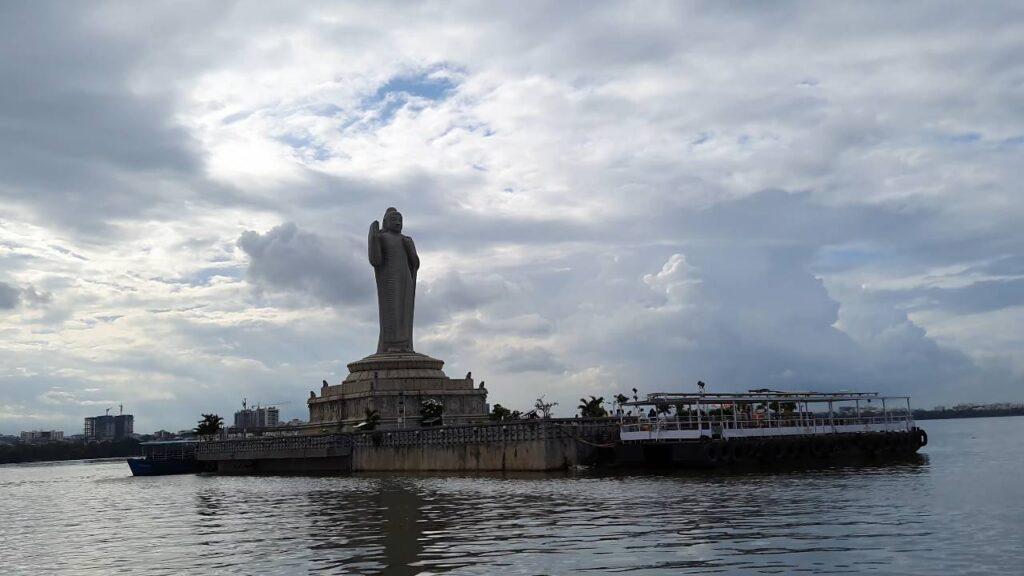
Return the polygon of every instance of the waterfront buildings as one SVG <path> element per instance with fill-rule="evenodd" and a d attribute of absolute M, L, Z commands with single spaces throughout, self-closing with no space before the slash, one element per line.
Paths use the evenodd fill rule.
<path fill-rule="evenodd" d="M 64 441 L 64 431 L 50 430 L 48 431 L 24 431 L 20 432 L 21 441 L 25 443 L 41 443 L 59 441 Z"/>
<path fill-rule="evenodd" d="M 134 424 L 134 417 L 130 414 L 121 414 L 117 415 L 105 415 L 85 418 L 84 423 L 84 434 L 87 440 L 95 440 L 99 441 L 108 440 L 119 440 L 131 436 L 134 432 L 133 428 Z"/>

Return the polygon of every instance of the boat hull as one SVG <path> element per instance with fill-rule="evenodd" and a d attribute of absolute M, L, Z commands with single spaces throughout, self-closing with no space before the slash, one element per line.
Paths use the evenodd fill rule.
<path fill-rule="evenodd" d="M 638 442 L 620 443 L 616 448 L 616 464 L 626 466 L 701 468 L 731 466 L 760 466 L 776 464 L 806 463 L 850 458 L 873 459 L 911 456 L 927 443 L 927 436 L 922 429 L 915 429 L 903 432 L 844 434 L 811 436 L 748 438 L 726 440 L 705 438 L 701 441 L 687 442 Z"/>
<path fill-rule="evenodd" d="M 189 461 L 177 460 L 162 460 L 158 461 L 141 458 L 135 458 L 126 460 L 134 476 L 151 476 L 181 474 L 195 473 L 204 471 L 203 464 L 194 460 Z"/>

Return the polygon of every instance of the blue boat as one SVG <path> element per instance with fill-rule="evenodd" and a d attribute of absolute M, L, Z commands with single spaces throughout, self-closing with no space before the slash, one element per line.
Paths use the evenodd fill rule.
<path fill-rule="evenodd" d="M 203 463 L 196 460 L 196 446 L 199 441 L 191 440 L 172 440 L 164 441 L 145 442 L 141 444 L 143 451 L 144 458 L 131 458 L 127 460 L 129 466 L 134 476 L 150 476 L 203 472 L 206 468 Z"/>

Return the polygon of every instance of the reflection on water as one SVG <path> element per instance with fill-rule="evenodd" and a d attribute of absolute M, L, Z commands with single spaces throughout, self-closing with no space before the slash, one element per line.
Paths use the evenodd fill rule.
<path fill-rule="evenodd" d="M 172 574 L 200 572 L 242 574 L 564 574 L 572 572 L 628 572 L 641 574 L 772 573 L 1019 573 L 1024 520 L 1024 494 L 1015 479 L 1021 471 L 1022 449 L 1013 441 L 1024 429 L 1024 418 L 1003 418 L 965 427 L 963 422 L 926 423 L 933 442 L 919 458 L 883 466 L 841 466 L 802 470 L 733 473 L 637 473 L 581 471 L 565 474 L 386 475 L 366 474 L 330 477 L 244 477 L 192 476 L 130 478 L 124 463 L 0 467 L 0 488 L 6 521 L 0 532 L 0 565 L 5 573 Z"/>

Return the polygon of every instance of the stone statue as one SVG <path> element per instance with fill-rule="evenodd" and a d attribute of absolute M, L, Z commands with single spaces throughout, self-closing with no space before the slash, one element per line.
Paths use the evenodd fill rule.
<path fill-rule="evenodd" d="M 412 239 L 402 234 L 402 214 L 390 206 L 384 216 L 382 230 L 377 220 L 371 224 L 368 241 L 368 252 L 370 264 L 374 267 L 377 290 L 380 328 L 377 353 L 381 354 L 413 351 L 413 323 L 416 277 L 420 262 Z"/>

